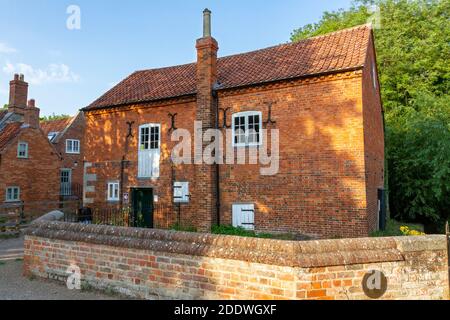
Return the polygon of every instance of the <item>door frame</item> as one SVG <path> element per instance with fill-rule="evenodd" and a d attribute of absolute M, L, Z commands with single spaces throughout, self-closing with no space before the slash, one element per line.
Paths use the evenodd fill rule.
<path fill-rule="evenodd" d="M 130 201 L 131 213 L 134 219 L 135 223 L 134 222 L 134 227 L 137 227 L 136 217 L 137 211 L 135 199 L 136 195 L 136 192 L 141 191 L 149 192 L 151 195 L 151 209 L 149 223 L 144 227 L 149 228 L 154 228 L 154 204 L 155 206 L 154 199 L 154 188 L 150 187 L 131 187 L 130 190 Z"/>

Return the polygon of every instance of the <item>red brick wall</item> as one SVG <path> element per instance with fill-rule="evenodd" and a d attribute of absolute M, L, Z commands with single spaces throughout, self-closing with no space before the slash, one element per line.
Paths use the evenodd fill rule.
<path fill-rule="evenodd" d="M 227 123 L 231 125 L 231 113 L 251 110 L 262 111 L 264 122 L 268 116 L 267 102 L 273 103 L 272 118 L 277 122 L 266 129 L 280 129 L 280 170 L 276 176 L 260 176 L 260 165 L 220 165 L 221 219 L 222 224 L 230 224 L 232 203 L 254 202 L 256 210 L 256 231 L 307 233 L 321 237 L 353 237 L 366 236 L 373 227 L 373 209 L 378 205 L 372 195 L 374 182 L 369 182 L 371 190 L 366 192 L 366 172 L 376 172 L 371 167 L 382 168 L 382 157 L 376 159 L 366 168 L 365 156 L 369 149 L 365 148 L 366 126 L 371 129 L 364 115 L 362 92 L 363 84 L 362 71 L 350 73 L 249 89 L 219 93 L 219 108 L 233 108 L 228 113 Z M 126 193 L 130 188 L 139 186 L 154 187 L 160 203 L 172 204 L 172 181 L 190 181 L 191 204 L 182 206 L 181 215 L 184 223 L 199 226 L 199 215 L 194 211 L 206 194 L 196 184 L 193 165 L 174 166 L 170 159 L 170 153 L 176 142 L 170 142 L 170 118 L 167 113 L 177 113 L 176 128 L 187 128 L 193 136 L 193 122 L 195 118 L 195 100 L 188 102 L 152 105 L 136 105 L 125 110 L 121 109 L 87 113 L 86 149 L 87 161 L 94 164 L 87 172 L 97 174 L 97 182 L 91 183 L 95 188 L 95 192 L 88 193 L 86 197 L 93 198 L 95 206 L 105 206 L 107 180 L 120 180 L 120 162 L 125 153 L 127 162 L 123 186 Z M 160 178 L 155 180 L 137 180 L 137 162 L 138 126 L 145 123 L 162 123 L 162 154 Z M 133 129 L 134 137 L 126 144 L 129 121 L 135 121 Z M 164 226 L 168 224 L 167 220 L 155 224 Z M 373 139 L 382 140 L 382 132 Z M 372 108 L 372 114 L 378 112 Z"/>
<path fill-rule="evenodd" d="M 83 164 L 85 148 L 84 140 L 85 130 L 85 126 L 84 113 L 79 113 L 73 122 L 66 132 L 59 139 L 54 145 L 55 147 L 61 155 L 62 158 L 61 169 L 72 169 L 72 184 L 76 184 L 82 187 L 83 183 Z M 66 139 L 71 139 L 80 140 L 80 154 L 70 154 L 66 153 Z"/>
<path fill-rule="evenodd" d="M 123 192 L 129 192 L 132 187 L 153 187 L 154 195 L 158 196 L 158 204 L 169 207 L 168 211 L 158 213 L 155 217 L 155 225 L 164 228 L 170 227 L 176 222 L 174 214 L 171 210 L 172 202 L 172 181 L 191 181 L 192 204 L 182 206 L 181 213 L 185 225 L 196 225 L 199 220 L 192 206 L 202 195 L 196 192 L 194 177 L 194 165 L 174 166 L 170 158 L 170 152 L 178 142 L 171 142 L 169 129 L 171 125 L 171 119 L 168 114 L 177 114 L 176 121 L 176 127 L 187 129 L 193 136 L 195 113 L 195 101 L 190 101 L 175 103 L 168 105 L 144 106 L 137 106 L 128 111 L 106 112 L 98 114 L 86 114 L 86 120 L 87 126 L 85 144 L 86 160 L 94 165 L 87 170 L 87 174 L 97 174 L 97 181 L 87 185 L 95 187 L 95 192 L 87 192 L 86 197 L 94 200 L 92 207 L 102 207 L 117 206 L 119 203 L 107 203 L 107 181 L 118 181 L 121 177 L 121 160 L 125 156 L 126 163 L 123 176 L 122 187 Z M 139 135 L 138 130 L 139 126 L 148 123 L 161 123 L 161 152 L 160 179 L 138 179 L 138 151 Z M 133 130 L 133 137 L 127 138 L 129 128 L 127 122 L 134 121 Z"/>
<path fill-rule="evenodd" d="M 378 229 L 378 189 L 384 188 L 384 134 L 383 113 L 380 92 L 379 82 L 376 78 L 376 86 L 374 86 L 372 71 L 375 63 L 375 51 L 372 40 L 370 44 L 367 58 L 363 72 L 363 99 L 364 139 L 366 186 L 367 208 L 367 213 L 369 221 L 369 231 L 374 231 Z"/>
<path fill-rule="evenodd" d="M 293 84 L 289 86 L 276 86 L 253 90 L 249 92 L 238 92 L 220 95 L 219 102 L 221 108 L 232 107 L 226 123 L 231 124 L 231 113 L 243 111 L 262 111 L 264 121 L 268 116 L 268 103 L 273 103 L 272 118 L 277 124 L 267 126 L 267 129 L 280 129 L 280 172 L 274 176 L 260 176 L 260 165 L 221 165 L 222 223 L 231 223 L 231 207 L 233 203 L 254 203 L 256 211 L 255 215 L 256 231 L 298 232 L 326 237 L 355 237 L 367 235 L 366 203 L 364 169 L 364 149 L 361 89 L 361 77 L 359 73 L 338 77 L 331 77 Z"/>
<path fill-rule="evenodd" d="M 25 239 L 24 274 L 66 281 L 68 276 L 67 269 L 71 264 L 80 267 L 82 282 L 96 288 L 119 292 L 134 297 L 152 299 L 216 299 L 220 300 L 237 299 L 247 300 L 258 299 L 369 299 L 363 292 L 362 284 L 364 275 L 373 270 L 381 271 L 387 278 L 387 290 L 382 299 L 448 299 L 448 260 L 445 236 L 334 240 L 307 242 L 295 242 L 231 237 L 206 235 L 179 233 L 175 234 L 162 231 L 120 229 L 101 226 L 64 225 L 58 224 L 33 225 Z"/>
<path fill-rule="evenodd" d="M 21 192 L 20 199 L 25 202 L 26 214 L 38 215 L 46 212 L 46 209 L 35 203 L 44 201 L 47 202 L 58 200 L 59 188 L 59 177 L 60 159 L 53 147 L 49 143 L 47 137 L 38 129 L 30 128 L 23 129 L 18 137 L 10 144 L 1 156 L 0 165 L 0 203 L 5 202 L 5 193 L 7 187 L 18 186 Z M 28 143 L 29 159 L 17 159 L 17 146 L 19 141 Z"/>

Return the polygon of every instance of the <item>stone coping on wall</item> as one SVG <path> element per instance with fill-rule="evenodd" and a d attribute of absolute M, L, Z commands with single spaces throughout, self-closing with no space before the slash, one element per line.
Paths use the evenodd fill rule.
<path fill-rule="evenodd" d="M 43 221 L 33 223 L 26 231 L 26 235 L 57 240 L 71 241 L 116 247 L 136 249 L 167 253 L 227 259 L 281 266 L 307 268 L 398 261 L 404 261 L 404 254 L 414 251 L 437 250 L 447 250 L 445 236 L 436 236 L 375 238 L 305 241 L 289 241 L 194 233 L 149 229 L 127 228 L 108 226 L 90 225 Z"/>

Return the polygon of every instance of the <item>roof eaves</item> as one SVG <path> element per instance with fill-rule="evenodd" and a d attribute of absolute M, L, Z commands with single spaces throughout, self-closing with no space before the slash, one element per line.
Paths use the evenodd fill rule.
<path fill-rule="evenodd" d="M 129 102 L 110 105 L 94 107 L 87 106 L 87 107 L 81 109 L 80 111 L 85 112 L 104 110 L 113 108 L 117 108 L 124 107 L 136 104 L 145 103 L 162 102 L 168 100 L 194 96 L 198 93 L 194 92 L 193 92 L 185 94 L 172 96 L 171 96 L 152 99 L 142 99 L 130 101 Z"/>

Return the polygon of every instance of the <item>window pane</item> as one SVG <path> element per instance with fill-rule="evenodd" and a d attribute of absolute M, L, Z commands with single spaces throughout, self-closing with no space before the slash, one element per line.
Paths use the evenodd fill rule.
<path fill-rule="evenodd" d="M 245 144 L 245 132 L 246 128 L 245 121 L 245 117 L 237 117 L 236 116 L 234 125 L 235 135 L 235 143 L 238 144 Z"/>
<path fill-rule="evenodd" d="M 249 117 L 249 133 L 248 142 L 251 144 L 259 143 L 260 139 L 260 116 L 258 115 L 252 115 L 250 116 Z"/>
<path fill-rule="evenodd" d="M 143 127 L 145 128 L 141 128 L 141 149 L 144 150 L 148 150 L 149 148 L 149 138 L 150 132 L 149 127 Z"/>
<path fill-rule="evenodd" d="M 24 143 L 19 143 L 18 148 L 18 156 L 21 157 L 27 157 L 27 154 L 28 144 Z"/>
<path fill-rule="evenodd" d="M 150 148 L 153 149 L 159 149 L 159 138 L 160 140 L 159 133 L 159 127 L 152 127 L 151 129 L 150 144 Z"/>

